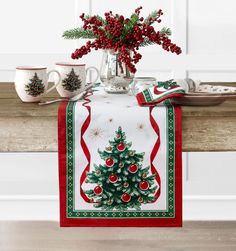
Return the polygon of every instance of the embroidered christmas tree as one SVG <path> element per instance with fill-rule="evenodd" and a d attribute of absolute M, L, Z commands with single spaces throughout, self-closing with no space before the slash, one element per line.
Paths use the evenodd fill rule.
<path fill-rule="evenodd" d="M 150 167 L 143 168 L 142 165 L 143 158 L 145 153 L 138 153 L 134 150 L 131 149 L 132 143 L 127 143 L 125 132 L 123 132 L 120 126 L 117 131 L 114 139 L 109 141 L 110 145 L 103 151 L 98 150 L 99 155 L 105 162 L 104 164 L 94 165 L 95 170 L 87 173 L 86 183 L 97 184 L 93 189 L 83 191 L 94 203 L 94 207 L 108 210 L 112 209 L 125 210 L 130 208 L 140 210 L 142 204 L 150 203 L 154 202 L 156 198 L 155 195 L 158 187 L 155 183 L 156 174 L 150 174 Z"/>
<path fill-rule="evenodd" d="M 71 92 L 75 91 L 81 87 L 81 85 L 82 81 L 79 79 L 79 75 L 76 75 L 76 74 L 73 68 L 72 69 L 69 74 L 66 74 L 67 77 L 66 78 L 62 80 L 62 85 L 64 89 Z"/>
<path fill-rule="evenodd" d="M 44 93 L 45 87 L 42 80 L 38 77 L 37 73 L 36 72 L 31 80 L 30 78 L 30 83 L 29 83 L 25 86 L 25 90 L 27 93 L 27 94 L 32 96 L 35 97 L 43 93 Z"/>

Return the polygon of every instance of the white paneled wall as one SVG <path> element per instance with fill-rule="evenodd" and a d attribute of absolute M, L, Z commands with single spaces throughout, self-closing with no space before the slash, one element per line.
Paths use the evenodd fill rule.
<path fill-rule="evenodd" d="M 236 51 L 235 45 L 236 35 L 236 18 L 234 14 L 236 4 L 235 0 L 160 0 L 156 1 L 150 0 L 121 0 L 117 1 L 101 0 L 97 1 L 93 0 L 48 0 L 35 1 L 27 0 L 1 0 L 0 5 L 1 43 L 0 50 L 0 71 L 1 81 L 14 81 L 14 70 L 17 65 L 46 65 L 51 69 L 56 61 L 69 61 L 71 52 L 85 41 L 65 40 L 61 38 L 63 31 L 69 28 L 75 27 L 80 24 L 79 15 L 83 12 L 101 14 L 110 9 L 129 16 L 137 6 L 143 5 L 143 14 L 147 15 L 155 8 L 162 8 L 164 12 L 163 21 L 160 26 L 171 27 L 173 34 L 172 39 L 183 48 L 182 55 L 176 56 L 163 51 L 157 46 L 152 46 L 141 49 L 143 57 L 138 66 L 138 75 L 150 75 L 155 76 L 159 79 L 165 79 L 171 77 L 181 78 L 190 77 L 208 81 L 234 81 L 236 77 L 235 55 Z M 102 52 L 95 52 L 83 58 L 82 61 L 99 67 Z"/>
<path fill-rule="evenodd" d="M 1 34 L 0 47 L 0 82 L 14 81 L 14 70 L 17 65 L 46 65 L 52 69 L 56 61 L 70 61 L 70 54 L 77 47 L 81 45 L 86 41 L 76 41 L 64 40 L 60 37 L 65 30 L 79 25 L 79 16 L 82 12 L 101 14 L 108 10 L 113 10 L 128 15 L 137 7 L 142 5 L 145 16 L 155 8 L 161 8 L 164 12 L 162 26 L 171 27 L 173 34 L 172 39 L 184 49 L 182 55 L 176 56 L 163 51 L 157 46 L 152 46 L 141 49 L 143 57 L 137 67 L 139 76 L 154 76 L 159 79 L 180 78 L 188 77 L 205 81 L 236 81 L 236 49 L 235 45 L 236 37 L 236 1 L 232 0 L 128 0 L 111 1 L 107 0 L 42 0 L 38 1 L 26 0 L 0 0 L 0 30 Z M 57 153 L 1 153 L 0 158 L 0 219 L 58 219 L 58 191 L 57 168 Z M 184 192 L 185 196 L 184 209 L 184 219 L 236 219 L 236 190 L 234 185 L 236 154 L 232 153 L 192 153 L 184 156 Z M 99 67 L 102 53 L 98 51 L 91 54 L 80 60 L 87 64 Z M 221 212 L 228 207 L 227 214 Z"/>

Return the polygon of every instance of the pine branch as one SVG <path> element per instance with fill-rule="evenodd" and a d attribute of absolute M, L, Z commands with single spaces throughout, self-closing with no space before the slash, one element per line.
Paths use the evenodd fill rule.
<path fill-rule="evenodd" d="M 107 25 L 105 24 L 107 23 L 105 19 L 99 15 L 96 15 L 96 18 L 100 21 L 101 21 L 103 25 Z M 85 18 L 86 19 L 88 20 L 89 19 L 93 16 L 90 15 L 86 15 Z"/>
<path fill-rule="evenodd" d="M 144 23 L 147 24 L 151 22 L 149 20 L 150 18 L 155 19 L 158 15 L 159 17 L 158 11 L 156 10 L 152 12 L 144 19 Z"/>
<path fill-rule="evenodd" d="M 120 41 L 121 40 L 122 40 L 132 31 L 134 26 L 138 23 L 139 17 L 138 15 L 134 13 L 135 14 L 132 14 L 130 19 L 129 22 L 124 25 L 123 31 L 122 33 Z"/>
<path fill-rule="evenodd" d="M 160 33 L 163 35 L 170 36 L 172 33 L 170 28 L 167 28 L 165 27 L 161 29 Z M 144 42 L 139 45 L 142 47 L 143 47 L 155 44 L 155 42 L 151 41 L 147 38 L 145 38 Z"/>
<path fill-rule="evenodd" d="M 163 27 L 160 32 L 162 34 L 164 34 L 168 36 L 171 36 L 172 33 L 170 28 Z"/>
<path fill-rule="evenodd" d="M 155 42 L 151 41 L 147 38 L 145 38 L 143 43 L 140 44 L 141 47 L 143 47 L 155 44 Z"/>
<path fill-rule="evenodd" d="M 63 33 L 63 38 L 68 39 L 81 39 L 79 38 L 88 39 L 92 39 L 96 38 L 96 37 L 91 30 L 84 30 L 83 28 L 77 27 L 79 28 L 73 28 L 75 29 L 68 30 Z"/>

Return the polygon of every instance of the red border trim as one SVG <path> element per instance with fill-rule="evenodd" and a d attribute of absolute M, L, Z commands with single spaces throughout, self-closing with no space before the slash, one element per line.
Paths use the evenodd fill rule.
<path fill-rule="evenodd" d="M 61 66 L 85 66 L 85 64 L 81 64 L 71 63 L 65 63 L 67 62 L 63 63 L 64 62 L 60 63 L 56 63 L 56 65 Z"/>
<path fill-rule="evenodd" d="M 48 68 L 46 67 L 32 67 L 34 66 L 30 67 L 23 66 L 19 66 L 15 68 L 18 70 L 43 70 Z"/>
<path fill-rule="evenodd" d="M 153 163 L 153 161 L 155 158 L 158 151 L 160 147 L 161 142 L 160 139 L 160 131 L 159 127 L 152 114 L 152 109 L 153 111 L 154 106 L 153 106 L 149 108 L 149 117 L 152 127 L 155 132 L 157 136 L 157 139 L 153 148 L 151 152 L 150 157 L 151 170 L 152 174 L 156 174 L 156 180 L 159 186 L 159 189 L 156 191 L 155 196 L 156 197 L 154 201 L 152 202 L 155 202 L 159 197 L 160 196 L 162 187 L 161 180 L 159 173 Z"/>
<path fill-rule="evenodd" d="M 66 166 L 66 110 L 68 102 L 66 101 L 62 101 L 58 109 L 58 152 L 59 172 L 59 193 L 60 201 L 59 199 L 60 215 L 60 222 L 61 226 L 65 225 L 66 223 L 65 219 L 66 217 Z"/>
<path fill-rule="evenodd" d="M 176 197 L 175 204 L 175 208 L 176 218 L 175 218 L 177 226 L 182 227 L 182 220 L 183 222 L 182 215 L 182 207 L 183 203 L 182 198 L 182 113 L 181 106 L 174 106 L 175 114 L 175 192 L 175 199 Z"/>
<path fill-rule="evenodd" d="M 130 227 L 182 227 L 182 140 L 181 111 L 181 107 L 175 107 L 175 126 L 176 130 L 175 133 L 176 137 L 175 139 L 176 143 L 175 152 L 175 175 L 176 179 L 175 186 L 175 209 L 176 217 L 174 218 L 163 219 L 163 218 L 128 219 L 96 219 L 92 218 L 80 219 L 67 218 L 66 215 L 66 112 L 67 102 L 62 102 L 59 108 L 58 113 L 58 126 L 59 164 L 60 204 L 60 226 L 63 227 Z"/>

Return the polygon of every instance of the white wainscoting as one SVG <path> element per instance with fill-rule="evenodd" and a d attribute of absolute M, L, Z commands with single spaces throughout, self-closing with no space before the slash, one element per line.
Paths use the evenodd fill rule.
<path fill-rule="evenodd" d="M 7 220 L 11 221 L 18 220 L 42 220 L 59 221 L 59 200 L 57 195 L 34 195 L 36 196 L 28 195 L 23 195 L 13 196 L 9 195 L 5 196 L 1 195 L 0 198 L 0 220 Z M 236 220 L 236 196 L 212 196 L 203 196 L 205 195 L 198 196 L 195 195 L 191 196 L 184 196 L 183 201 L 183 220 L 186 221 L 199 221 L 212 221 L 214 220 L 219 221 L 232 221 Z"/>
<path fill-rule="evenodd" d="M 0 52 L 0 82 L 14 80 L 14 70 L 17 65 L 46 65 L 51 69 L 57 61 L 70 61 L 70 54 L 77 47 L 81 45 L 86 41 L 78 41 L 64 40 L 61 36 L 64 30 L 80 25 L 79 16 L 82 12 L 102 14 L 106 11 L 111 9 L 115 12 L 121 12 L 128 16 L 138 6 L 143 5 L 143 14 L 147 15 L 155 8 L 162 8 L 164 12 L 163 21 L 160 26 L 171 27 L 173 33 L 172 39 L 183 48 L 183 54 L 178 56 L 167 53 L 157 46 L 152 46 L 141 49 L 143 57 L 137 67 L 138 71 L 137 75 L 145 75 L 154 76 L 162 80 L 170 77 L 179 78 L 191 77 L 200 79 L 204 81 L 234 81 L 236 73 L 235 61 L 236 19 L 234 12 L 236 5 L 235 0 L 160 0 L 154 4 L 153 0 L 122 0 L 116 1 L 102 0 L 98 1 L 92 0 L 87 1 L 73 0 L 68 1 L 64 0 L 59 1 L 53 0 L 48 1 L 14 0 L 3 0 L 0 7 L 0 23 L 4 24 L 1 29 L 2 34 Z M 101 52 L 96 52 L 88 55 L 80 60 L 90 65 L 100 66 Z"/>
<path fill-rule="evenodd" d="M 58 168 L 57 153 L 0 153 L 0 216 L 0 220 L 59 220 L 58 182 Z M 184 220 L 236 220 L 236 201 L 235 172 L 236 155 L 233 153 L 189 153 L 188 156 L 183 153 L 183 181 L 184 193 L 183 212 Z"/>
<path fill-rule="evenodd" d="M 137 67 L 138 71 L 137 76 L 154 76 L 161 80 L 172 78 L 183 78 L 188 77 L 205 81 L 236 81 L 236 66 L 235 62 L 236 54 L 235 42 L 236 38 L 236 19 L 235 15 L 236 1 L 232 0 L 161 0 L 157 1 L 149 0 L 121 0 L 117 1 L 101 0 L 97 1 L 93 0 L 84 1 L 78 0 L 49 0 L 34 1 L 28 0 L 2 0 L 0 4 L 1 41 L 0 52 L 0 82 L 9 81 L 14 81 L 14 70 L 17 65 L 45 65 L 52 69 L 56 61 L 70 61 L 70 54 L 77 47 L 81 45 L 86 41 L 75 41 L 63 40 L 61 36 L 64 30 L 80 25 L 79 18 L 80 13 L 102 13 L 110 9 L 127 14 L 131 14 L 132 10 L 141 5 L 145 8 L 142 13 L 147 14 L 155 8 L 163 8 L 164 14 L 162 26 L 171 27 L 173 34 L 172 39 L 184 49 L 182 55 L 176 56 L 163 51 L 157 46 L 152 46 L 141 49 L 143 57 Z M 1 153 L 0 158 L 0 219 L 10 220 L 37 219 L 58 220 L 59 209 L 58 201 L 57 158 L 56 153 Z M 204 153 L 192 153 L 184 156 L 184 219 L 201 220 L 236 220 L 236 191 L 234 184 L 236 158 L 235 153 L 208 154 Z M 102 53 L 98 51 L 87 56 L 80 60 L 87 64 L 99 67 Z"/>

